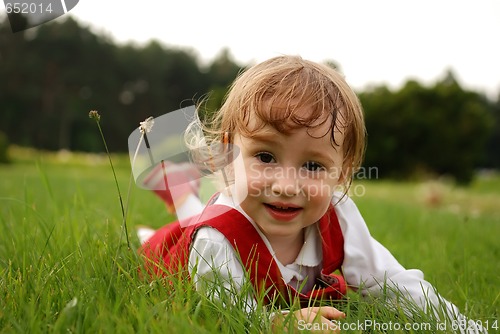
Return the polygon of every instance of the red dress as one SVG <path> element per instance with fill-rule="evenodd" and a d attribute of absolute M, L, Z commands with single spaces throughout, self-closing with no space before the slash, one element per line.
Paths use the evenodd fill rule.
<path fill-rule="evenodd" d="M 313 289 L 306 293 L 300 293 L 284 282 L 277 264 L 254 226 L 239 211 L 220 205 L 214 204 L 206 207 L 201 214 L 190 218 L 191 222 L 183 222 L 184 229 L 179 222 L 169 224 L 160 229 L 141 247 L 140 252 L 145 256 L 146 262 L 145 266 L 149 273 L 158 275 L 181 274 L 189 275 L 188 266 L 189 253 L 192 241 L 198 229 L 205 226 L 209 226 L 222 233 L 231 244 L 240 258 L 242 266 L 245 268 L 256 291 L 267 291 L 266 301 L 270 302 L 277 296 L 284 297 L 285 301 L 289 301 L 289 296 L 299 297 L 303 301 L 326 299 L 340 300 L 346 293 L 346 285 L 343 276 L 339 274 L 344 257 L 344 242 L 342 232 L 334 209 L 331 205 L 326 214 L 320 219 L 319 224 L 322 242 L 322 265 L 321 276 L 308 279 L 315 279 L 317 283 Z"/>

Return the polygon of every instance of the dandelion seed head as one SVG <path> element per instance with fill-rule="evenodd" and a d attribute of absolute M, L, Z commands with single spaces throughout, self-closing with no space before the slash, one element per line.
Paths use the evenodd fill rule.
<path fill-rule="evenodd" d="M 97 121 L 101 120 L 100 119 L 100 116 L 97 110 L 91 110 L 89 113 L 89 118 L 93 119 Z"/>
<path fill-rule="evenodd" d="M 152 117 L 148 117 L 145 121 L 141 122 L 140 121 L 140 126 L 139 128 L 141 133 L 147 133 L 151 132 L 152 128 L 154 124 L 154 118 Z"/>

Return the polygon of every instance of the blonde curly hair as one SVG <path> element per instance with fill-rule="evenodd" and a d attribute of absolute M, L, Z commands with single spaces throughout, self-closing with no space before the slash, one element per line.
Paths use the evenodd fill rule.
<path fill-rule="evenodd" d="M 354 174 L 361 166 L 365 149 L 366 133 L 362 108 L 358 98 L 339 72 L 329 66 L 302 59 L 298 56 L 279 56 L 260 63 L 241 73 L 232 84 L 221 108 L 209 119 L 201 123 L 198 119 L 194 121 L 189 132 L 194 128 L 200 128 L 203 133 L 203 144 L 189 136 L 190 146 L 223 143 L 226 135 L 231 143 L 235 134 L 251 137 L 266 125 L 270 125 L 278 131 L 286 134 L 298 128 L 314 128 L 331 121 L 329 130 L 333 147 L 343 147 L 342 180 L 347 189 L 351 183 Z M 342 143 L 336 142 L 334 133 L 338 131 L 344 135 Z M 306 117 L 296 111 L 303 108 L 310 110 L 310 114 Z M 248 126 L 251 118 L 253 126 Z"/>

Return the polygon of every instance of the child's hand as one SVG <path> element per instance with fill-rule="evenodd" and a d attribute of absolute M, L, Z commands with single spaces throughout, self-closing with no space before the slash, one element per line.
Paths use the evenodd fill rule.
<path fill-rule="evenodd" d="M 298 322 L 296 327 L 300 330 L 309 330 L 315 333 L 340 333 L 340 328 L 333 322 L 330 320 L 336 320 L 345 318 L 346 314 L 342 312 L 333 307 L 310 307 L 304 308 L 294 312 Z"/>

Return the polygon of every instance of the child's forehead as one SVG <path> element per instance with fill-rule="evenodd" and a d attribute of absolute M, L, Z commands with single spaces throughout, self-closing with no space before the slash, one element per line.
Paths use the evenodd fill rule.
<path fill-rule="evenodd" d="M 335 143 L 342 143 L 343 139 L 343 133 L 333 124 L 333 116 L 328 117 L 322 122 L 319 121 L 309 126 L 305 126 L 297 123 L 290 119 L 285 121 L 276 123 L 267 121 L 257 117 L 255 115 L 249 118 L 247 123 L 243 131 L 235 131 L 241 136 L 257 140 L 272 142 L 276 137 L 282 135 L 286 137 L 291 136 L 295 133 L 301 131 L 306 131 L 308 136 L 312 139 L 319 139 L 327 137 L 336 139 L 332 141 L 332 146 L 335 147 L 340 146 Z"/>
<path fill-rule="evenodd" d="M 259 131 L 265 126 L 269 125 L 281 133 L 288 133 L 295 130 L 303 128 L 309 128 L 312 133 L 316 129 L 323 129 L 334 130 L 334 128 L 341 128 L 339 123 L 343 123 L 342 108 L 329 106 L 321 104 L 304 103 L 296 100 L 287 101 L 279 100 L 271 100 L 267 99 L 262 101 L 249 107 L 244 116 L 246 126 L 250 132 Z"/>

